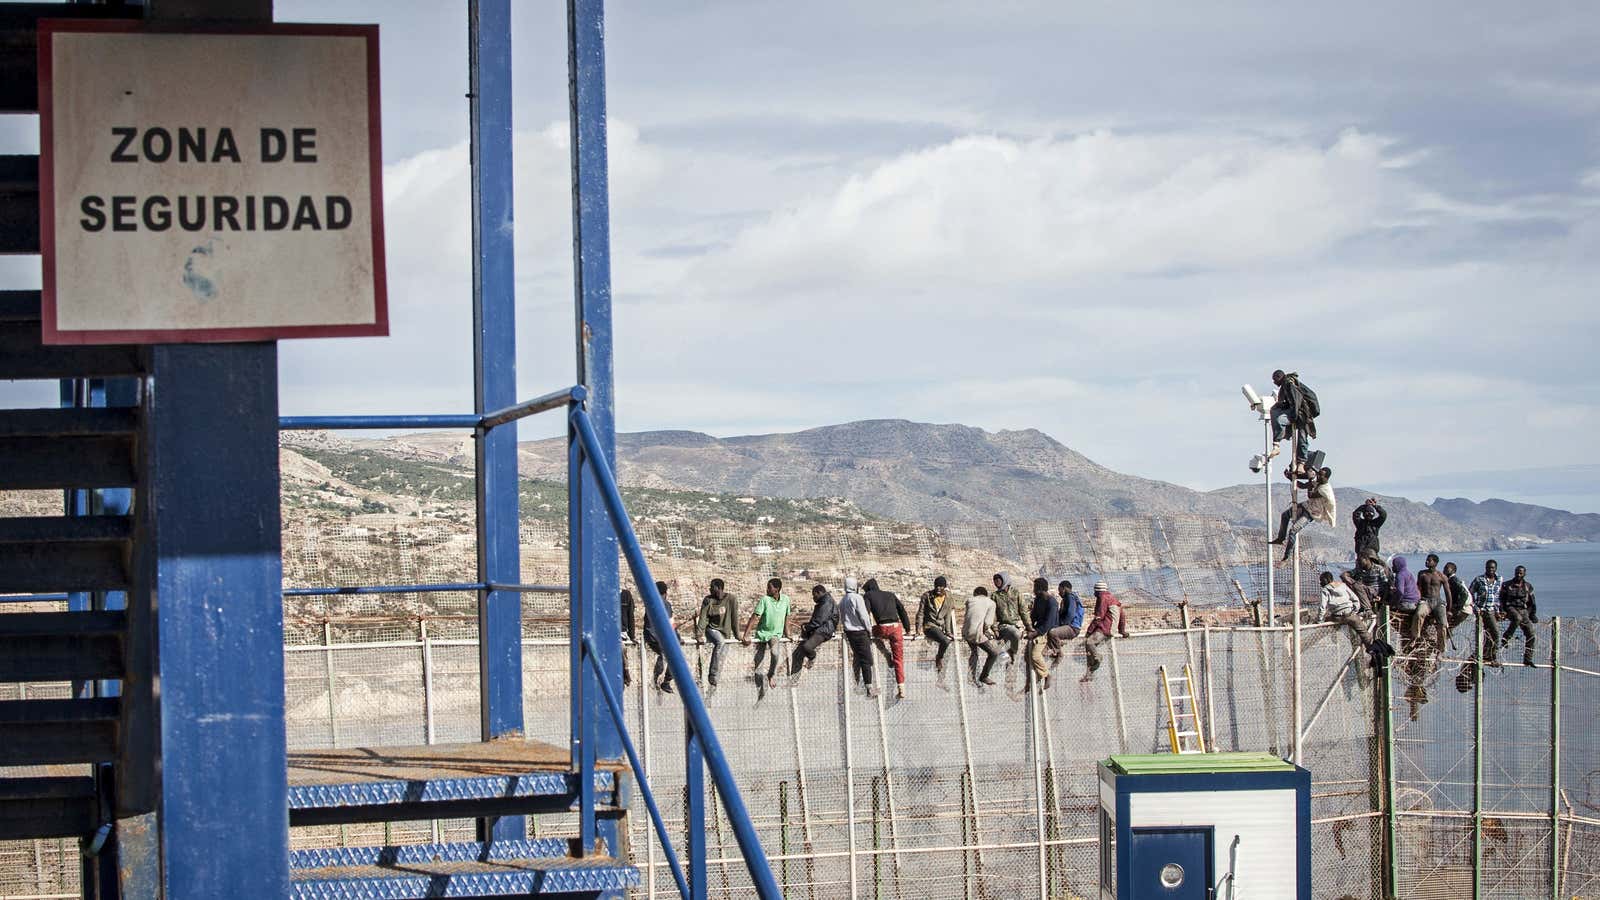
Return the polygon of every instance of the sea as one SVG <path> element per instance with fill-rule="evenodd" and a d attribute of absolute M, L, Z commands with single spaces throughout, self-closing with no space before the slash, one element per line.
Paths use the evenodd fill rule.
<path fill-rule="evenodd" d="M 1441 565 L 1454 560 L 1464 581 L 1469 582 L 1483 572 L 1485 560 L 1496 559 L 1501 577 L 1509 580 L 1518 564 L 1527 567 L 1527 579 L 1534 585 L 1540 616 L 1589 617 L 1600 616 L 1600 592 L 1595 589 L 1600 571 L 1600 543 L 1538 544 L 1534 549 L 1487 552 L 1439 553 Z M 1412 571 L 1421 571 L 1426 553 L 1404 554 Z"/>

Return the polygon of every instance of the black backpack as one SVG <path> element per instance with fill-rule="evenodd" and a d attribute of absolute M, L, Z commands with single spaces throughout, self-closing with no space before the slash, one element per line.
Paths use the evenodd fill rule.
<path fill-rule="evenodd" d="M 1320 416 L 1320 404 L 1316 393 L 1310 388 L 1302 383 L 1298 384 L 1302 395 L 1304 408 L 1307 418 L 1314 419 Z"/>

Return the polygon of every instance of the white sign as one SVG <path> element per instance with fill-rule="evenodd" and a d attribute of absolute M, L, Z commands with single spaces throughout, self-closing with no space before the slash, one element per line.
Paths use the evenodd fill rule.
<path fill-rule="evenodd" d="M 241 341 L 296 337 L 382 335 L 388 332 L 383 245 L 377 26 L 266 25 L 239 30 L 155 31 L 135 23 L 52 20 L 40 26 L 41 204 L 44 342 L 52 344 Z"/>

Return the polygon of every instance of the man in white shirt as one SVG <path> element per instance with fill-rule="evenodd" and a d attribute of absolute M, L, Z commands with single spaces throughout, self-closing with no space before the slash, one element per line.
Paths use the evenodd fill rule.
<path fill-rule="evenodd" d="M 980 585 L 966 602 L 963 621 L 963 637 L 969 646 L 969 674 L 976 682 L 987 685 L 997 684 L 990 676 L 998 659 L 1006 653 L 1000 642 L 993 637 L 996 626 L 996 604 L 988 595 L 988 590 Z M 980 675 L 977 664 L 977 653 L 981 650 L 987 656 Z"/>

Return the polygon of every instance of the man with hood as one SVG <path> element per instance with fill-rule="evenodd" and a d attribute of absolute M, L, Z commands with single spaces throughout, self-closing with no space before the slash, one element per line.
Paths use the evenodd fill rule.
<path fill-rule="evenodd" d="M 1391 558 L 1390 567 L 1393 573 L 1392 581 L 1388 594 L 1389 605 L 1391 609 L 1409 617 L 1406 633 L 1412 642 L 1421 634 L 1424 611 L 1420 605 L 1421 597 L 1416 577 L 1409 569 L 1407 560 L 1403 556 L 1397 555 Z"/>
<path fill-rule="evenodd" d="M 1038 684 L 1041 691 L 1047 688 L 1049 683 L 1049 667 L 1044 656 L 1048 643 L 1048 634 L 1057 627 L 1060 614 L 1059 600 L 1050 592 L 1048 581 L 1040 576 L 1033 581 L 1033 598 L 1030 611 L 1030 622 L 1028 656 L 1032 677 Z"/>
<path fill-rule="evenodd" d="M 999 638 L 1008 642 L 1008 665 L 1019 657 L 1020 643 L 1028 621 L 1027 611 L 1017 590 L 1012 584 L 1011 577 L 1006 573 L 996 573 L 993 577 L 994 588 L 991 597 L 996 606 L 996 633 Z"/>
<path fill-rule="evenodd" d="M 1283 560 L 1288 561 L 1298 532 L 1313 521 L 1321 521 L 1335 528 L 1336 499 L 1331 483 L 1332 469 L 1324 467 L 1305 478 L 1301 485 L 1307 492 L 1307 499 L 1295 503 L 1282 513 L 1277 536 L 1269 543 L 1275 545 L 1285 545 Z"/>
<path fill-rule="evenodd" d="M 789 671 L 792 678 L 800 674 L 802 667 L 810 668 L 815 660 L 817 648 L 833 636 L 838 625 L 839 608 L 833 597 L 821 583 L 812 587 L 814 606 L 810 619 L 801 628 L 801 641 L 792 654 Z"/>
<path fill-rule="evenodd" d="M 880 589 L 874 577 L 865 583 L 865 599 L 874 620 L 873 634 L 880 647 L 891 660 L 895 673 L 897 698 L 904 699 L 904 643 L 911 624 L 901 600 L 894 593 Z"/>
<path fill-rule="evenodd" d="M 1536 639 L 1532 624 L 1538 622 L 1535 596 L 1532 584 L 1526 580 L 1526 568 L 1520 565 L 1515 568 L 1513 578 L 1502 585 L 1499 594 L 1500 606 L 1508 621 L 1502 641 L 1502 647 L 1507 647 L 1515 631 L 1520 628 L 1524 639 L 1524 666 L 1534 666 L 1533 653 Z"/>
<path fill-rule="evenodd" d="M 936 671 L 942 672 L 946 654 L 956 631 L 955 624 L 954 605 L 948 594 L 948 579 L 941 574 L 935 578 L 932 589 L 921 596 L 914 631 L 920 633 L 939 646 L 934 660 Z"/>
<path fill-rule="evenodd" d="M 1379 532 L 1388 517 L 1386 511 L 1375 498 L 1370 497 L 1353 511 L 1352 516 L 1355 532 L 1354 544 L 1356 558 L 1361 559 L 1367 555 L 1381 555 Z"/>
<path fill-rule="evenodd" d="M 877 692 L 874 677 L 873 652 L 871 633 L 873 618 L 865 599 L 859 591 L 856 578 L 848 575 L 844 581 L 845 591 L 843 600 L 840 605 L 840 621 L 849 650 L 854 678 L 865 686 L 869 697 L 875 697 Z"/>
<path fill-rule="evenodd" d="M 724 642 L 738 638 L 737 601 L 726 594 L 724 581 L 718 577 L 710 581 L 708 595 L 702 600 L 695 624 L 695 637 L 712 644 L 712 649 L 707 680 L 713 688 L 718 682 Z"/>
<path fill-rule="evenodd" d="M 1288 439 L 1292 433 L 1295 439 L 1294 462 L 1298 466 L 1308 457 L 1310 441 L 1317 437 L 1315 421 L 1320 414 L 1320 406 L 1315 393 L 1300 383 L 1297 373 L 1289 372 L 1279 369 L 1272 374 L 1272 380 L 1276 388 L 1275 402 L 1270 411 L 1274 440 L 1274 450 L 1277 443 Z"/>
<path fill-rule="evenodd" d="M 1096 604 L 1093 618 L 1085 632 L 1088 663 L 1087 670 L 1080 681 L 1086 682 L 1091 681 L 1102 663 L 1103 647 L 1116 636 L 1127 637 L 1128 633 L 1122 603 L 1110 591 L 1106 582 L 1100 581 L 1094 584 Z"/>
<path fill-rule="evenodd" d="M 985 587 L 978 586 L 966 603 L 963 618 L 963 636 L 970 648 L 969 665 L 969 676 L 977 683 L 992 685 L 996 683 L 990 676 L 997 659 L 1006 653 L 1000 642 L 992 638 L 996 623 L 996 606 Z M 978 668 L 977 655 L 980 650 L 985 654 L 986 658 L 980 674 Z"/>

